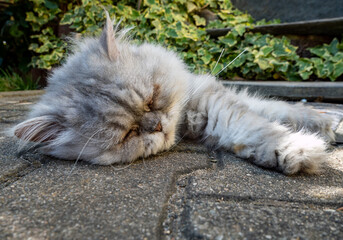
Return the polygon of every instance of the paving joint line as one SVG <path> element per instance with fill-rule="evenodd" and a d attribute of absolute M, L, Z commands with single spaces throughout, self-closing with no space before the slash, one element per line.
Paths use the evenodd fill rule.
<path fill-rule="evenodd" d="M 185 175 L 187 175 L 199 170 L 215 170 L 215 168 L 213 168 L 213 165 L 209 160 L 206 165 L 206 166 L 195 167 L 193 168 L 180 171 L 176 171 L 172 176 L 171 183 L 170 183 L 166 192 L 164 201 L 163 202 L 162 209 L 159 216 L 157 223 L 156 230 L 155 234 L 156 234 L 157 239 L 161 239 L 165 236 L 164 233 L 164 229 L 163 224 L 167 218 L 168 214 L 168 209 L 169 202 L 172 196 L 176 193 L 177 189 L 177 180 L 181 177 Z M 208 155 L 208 152 L 204 152 L 207 153 Z M 184 151 L 179 151 L 182 152 Z"/>
<path fill-rule="evenodd" d="M 260 201 L 264 201 L 266 203 L 286 203 L 295 204 L 312 205 L 318 207 L 328 207 L 337 208 L 342 207 L 342 203 L 340 202 L 333 201 L 329 202 L 318 201 L 312 200 L 308 200 L 286 199 L 271 198 L 259 197 L 255 197 L 247 195 L 248 196 L 239 196 L 232 194 L 200 193 L 190 193 L 186 195 L 189 200 L 202 199 L 217 200 L 229 202 L 233 202 L 252 203 Z"/>
<path fill-rule="evenodd" d="M 12 170 L 7 172 L 7 173 L 0 177 L 0 190 L 1 190 L 7 187 L 16 182 L 27 175 L 31 173 L 37 169 L 41 168 L 42 164 L 40 161 L 34 161 L 36 162 L 29 163 L 25 163 L 24 165 Z"/>
<path fill-rule="evenodd" d="M 217 194 L 209 194 L 201 193 L 195 194 L 191 192 L 192 184 L 194 177 L 190 176 L 184 189 L 180 198 L 182 199 L 181 208 L 183 209 L 180 215 L 180 221 L 182 226 L 183 226 L 180 230 L 183 236 L 187 239 L 208 239 L 207 237 L 199 233 L 195 228 L 192 223 L 191 218 L 191 213 L 192 209 L 190 201 L 200 200 L 217 200 L 234 203 L 242 203 L 247 204 L 251 203 L 258 206 L 282 207 L 286 209 L 287 208 L 297 209 L 297 207 L 292 205 L 297 204 L 304 205 L 312 207 L 314 211 L 323 211 L 327 207 L 337 209 L 342 207 L 342 203 L 327 202 L 323 202 L 310 200 L 287 200 L 271 198 L 256 197 L 250 196 L 244 196 Z M 288 203 L 288 206 L 280 206 L 280 203 Z"/>

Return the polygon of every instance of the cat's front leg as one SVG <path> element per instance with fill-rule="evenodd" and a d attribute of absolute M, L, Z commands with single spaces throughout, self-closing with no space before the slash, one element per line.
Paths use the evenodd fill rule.
<path fill-rule="evenodd" d="M 251 96 L 245 91 L 236 94 L 240 101 L 248 106 L 250 110 L 261 116 L 266 118 L 272 121 L 276 121 L 291 128 L 294 131 L 298 131 L 302 130 L 313 133 L 318 133 L 322 137 L 328 142 L 334 142 L 335 138 L 334 132 L 332 131 L 331 126 L 332 125 L 331 118 L 327 115 L 319 112 L 311 108 L 312 107 L 305 106 L 301 103 L 291 104 L 281 101 L 265 99 L 259 97 Z"/>
<path fill-rule="evenodd" d="M 288 175 L 299 172 L 316 173 L 325 159 L 325 152 L 326 146 L 324 141 L 313 134 L 308 134 L 301 132 L 292 132 L 287 128 L 275 122 L 271 122 L 249 110 L 246 106 L 236 103 L 230 106 L 213 107 L 208 113 L 208 120 L 204 133 L 206 144 L 231 151 L 240 157 L 252 160 L 256 164 L 263 167 L 276 169 Z"/>
<path fill-rule="evenodd" d="M 263 110 L 267 111 L 267 108 L 260 108 L 261 111 L 252 110 L 251 106 L 245 102 L 241 95 L 237 94 L 234 90 L 224 88 L 222 84 L 216 82 L 214 77 L 207 75 L 194 76 L 192 86 L 192 94 L 186 108 L 185 121 L 184 125 L 186 126 L 188 135 L 198 137 L 200 132 L 202 137 L 207 145 L 216 148 L 220 148 L 228 150 L 240 157 L 252 160 L 256 164 L 263 167 L 276 169 L 286 174 L 293 174 L 300 172 L 314 173 L 318 171 L 326 156 L 326 145 L 324 141 L 315 134 L 306 133 L 305 131 L 292 131 L 293 129 L 288 128 L 275 119 L 271 119 L 272 114 L 266 117 L 262 114 Z M 260 103 L 257 99 L 251 103 L 255 103 L 257 107 Z"/>

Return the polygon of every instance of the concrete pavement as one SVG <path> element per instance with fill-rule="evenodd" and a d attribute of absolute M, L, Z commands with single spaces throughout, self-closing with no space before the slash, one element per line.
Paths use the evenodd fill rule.
<path fill-rule="evenodd" d="M 324 171 L 320 175 L 312 176 L 301 175 L 290 177 L 257 167 L 226 152 L 209 152 L 201 145 L 190 142 L 183 142 L 169 151 L 128 165 L 96 166 L 81 162 L 77 163 L 55 159 L 33 152 L 27 153 L 20 157 L 16 153 L 16 145 L 14 140 L 1 133 L 0 141 L 0 239 L 341 239 L 343 235 L 343 146 L 339 145 L 333 148 Z M 0 131 L 4 130 L 23 119 L 28 109 L 38 98 L 41 92 L 0 95 Z M 336 130 L 342 122 L 343 116 L 340 105 L 314 104 L 316 108 L 325 109 L 337 119 Z"/>

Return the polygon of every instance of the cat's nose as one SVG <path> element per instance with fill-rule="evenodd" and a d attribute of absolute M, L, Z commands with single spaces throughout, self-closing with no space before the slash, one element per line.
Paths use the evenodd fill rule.
<path fill-rule="evenodd" d="M 163 128 L 162 127 L 161 122 L 158 122 L 154 130 L 156 132 L 162 132 Z"/>

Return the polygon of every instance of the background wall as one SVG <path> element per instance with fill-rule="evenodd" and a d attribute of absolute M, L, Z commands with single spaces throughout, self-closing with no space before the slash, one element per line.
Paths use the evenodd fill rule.
<path fill-rule="evenodd" d="M 343 0 L 325 0 L 327 1 L 319 0 L 252 0 L 232 0 L 233 5 L 242 11 L 245 11 L 252 15 L 256 20 L 267 19 L 265 20 L 279 19 L 283 22 L 289 22 L 309 20 L 328 18 L 343 17 Z"/>

